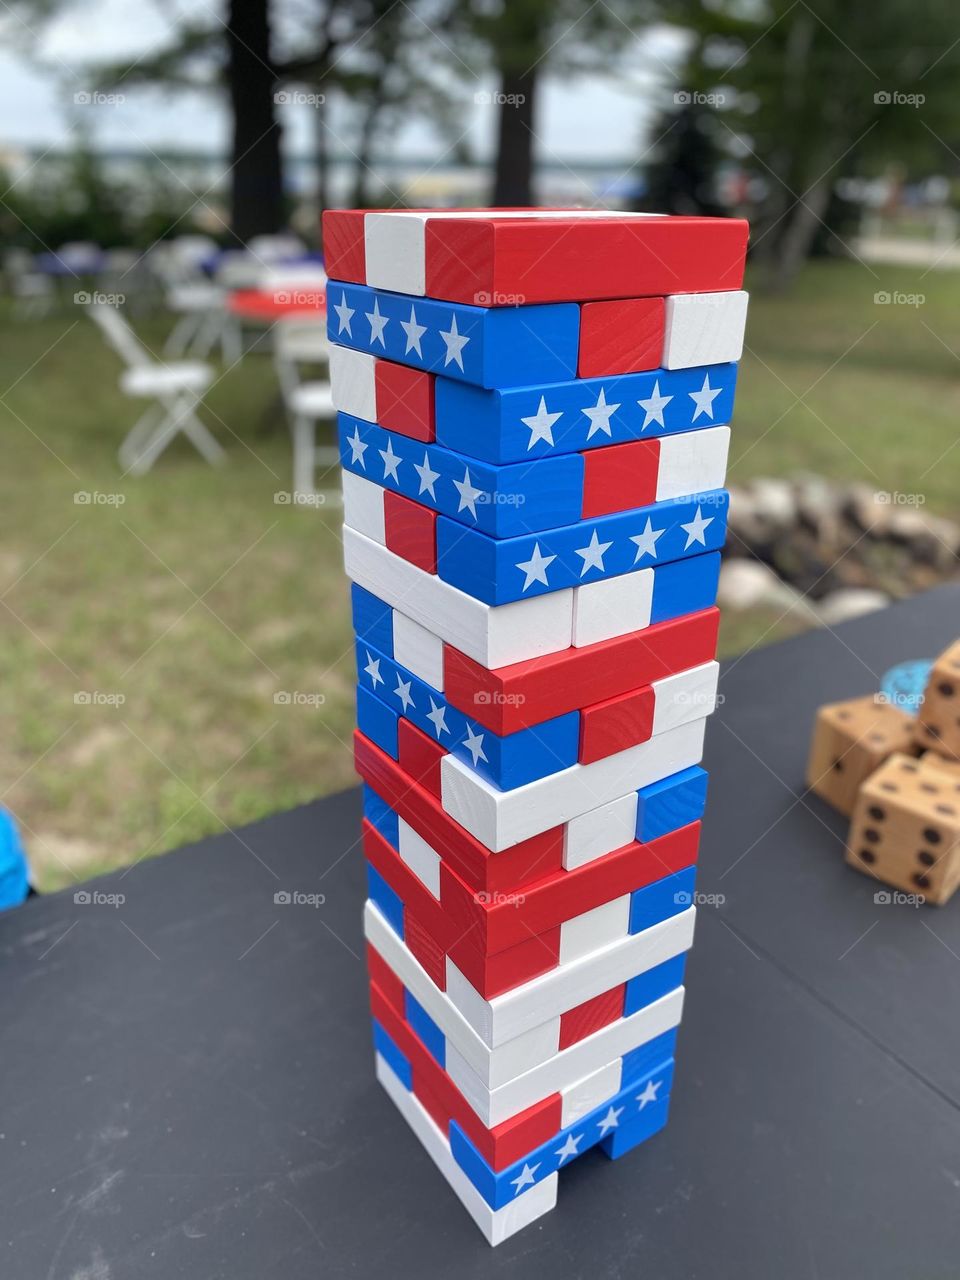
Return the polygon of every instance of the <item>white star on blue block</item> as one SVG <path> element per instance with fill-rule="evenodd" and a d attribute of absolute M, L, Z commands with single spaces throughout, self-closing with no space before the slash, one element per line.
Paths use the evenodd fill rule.
<path fill-rule="evenodd" d="M 432 697 L 429 698 L 431 710 L 425 717 L 433 723 L 438 741 L 442 732 L 450 732 L 445 720 L 445 705 L 437 706 Z"/>
<path fill-rule="evenodd" d="M 694 423 L 701 414 L 705 414 L 708 418 L 713 419 L 713 401 L 723 388 L 711 388 L 709 382 L 709 375 L 705 374 L 704 380 L 700 391 L 687 393 L 697 406 L 692 419 Z"/>
<path fill-rule="evenodd" d="M 638 405 L 645 410 L 645 419 L 641 429 L 645 430 L 652 422 L 657 422 L 661 427 L 665 427 L 663 413 L 666 405 L 670 403 L 674 397 L 661 395 L 659 387 L 659 380 L 656 379 L 651 397 L 645 400 L 638 400 Z"/>
<path fill-rule="evenodd" d="M 521 423 L 530 430 L 530 439 L 527 446 L 528 450 L 541 439 L 553 447 L 554 443 L 552 428 L 562 415 L 563 412 L 549 413 L 545 403 L 545 397 L 541 395 L 537 413 L 520 419 Z"/>
<path fill-rule="evenodd" d="M 345 292 L 341 292 L 341 302 L 333 307 L 338 317 L 339 324 L 338 335 L 345 331 L 352 339 L 351 322 L 352 317 L 355 313 L 355 309 L 349 308 L 346 301 Z"/>
<path fill-rule="evenodd" d="M 387 450 L 378 450 L 384 465 L 384 472 L 383 476 L 384 482 L 391 477 L 399 486 L 399 479 L 397 474 L 397 470 L 402 459 L 393 451 L 392 440 L 388 438 Z"/>
<path fill-rule="evenodd" d="M 524 1163 L 523 1169 L 516 1179 L 511 1180 L 511 1185 L 515 1186 L 515 1195 L 519 1194 L 521 1190 L 528 1186 L 534 1185 L 535 1181 L 534 1175 L 540 1166 L 540 1162 L 532 1166 Z"/>
<path fill-rule="evenodd" d="M 586 1134 L 575 1135 L 571 1132 L 567 1136 L 564 1143 L 561 1148 L 557 1149 L 554 1153 L 557 1158 L 562 1165 L 566 1159 L 574 1157 L 579 1154 L 579 1146 Z"/>
<path fill-rule="evenodd" d="M 411 305 L 410 317 L 409 321 L 400 321 L 401 327 L 404 331 L 407 338 L 404 355 L 408 354 L 414 349 L 419 357 L 423 355 L 420 344 L 423 334 L 427 331 L 427 327 L 417 323 L 415 312 L 415 307 Z"/>
<path fill-rule="evenodd" d="M 351 463 L 360 465 L 365 471 L 365 463 L 364 454 L 369 445 L 360 439 L 358 427 L 355 425 L 354 433 L 353 437 L 348 437 L 346 442 L 350 445 L 352 453 Z"/>
<path fill-rule="evenodd" d="M 483 745 L 484 735 L 478 732 L 473 732 L 468 728 L 466 737 L 463 744 L 471 754 L 473 762 L 475 768 L 481 758 L 487 763 L 489 761 L 483 750 Z"/>
<path fill-rule="evenodd" d="M 612 433 L 610 422 L 610 418 L 613 413 L 620 409 L 620 404 L 607 404 L 605 398 L 605 389 L 601 387 L 596 405 L 585 408 L 581 411 L 587 416 L 591 423 L 587 436 L 588 441 L 596 432 L 602 432 L 609 437 Z"/>
<path fill-rule="evenodd" d="M 575 549 L 575 553 L 583 559 L 580 575 L 582 578 L 590 568 L 595 568 L 604 573 L 603 555 L 612 546 L 612 542 L 599 543 L 596 529 L 594 529 L 590 541 L 586 547 L 579 549 Z"/>
<path fill-rule="evenodd" d="M 460 335 L 458 331 L 456 313 L 452 313 L 451 324 L 449 331 L 440 330 L 440 335 L 444 342 L 446 347 L 444 367 L 448 366 L 451 362 L 455 362 L 462 372 L 464 368 L 462 354 L 464 346 L 470 341 L 469 336 Z"/>
<path fill-rule="evenodd" d="M 556 555 L 543 556 L 539 547 L 539 542 L 536 542 L 533 552 L 529 560 L 525 562 L 518 562 L 515 567 L 525 573 L 524 592 L 535 582 L 539 582 L 548 587 L 547 570 L 550 564 L 556 559 Z"/>
<path fill-rule="evenodd" d="M 397 678 L 398 682 L 397 687 L 394 691 L 395 695 L 400 699 L 404 712 L 406 712 L 410 706 L 416 706 L 410 692 L 411 688 L 411 681 L 402 681 L 398 673 Z"/>
<path fill-rule="evenodd" d="M 636 1101 L 640 1104 L 638 1109 L 643 1110 L 648 1103 L 652 1103 L 658 1100 L 658 1093 L 663 1081 L 648 1081 L 643 1091 L 640 1095 L 636 1095 Z"/>
<path fill-rule="evenodd" d="M 367 665 L 364 669 L 365 673 L 369 675 L 374 689 L 376 689 L 377 685 L 384 682 L 380 670 L 380 659 L 374 659 L 368 650 L 366 654 L 367 660 Z"/>
<path fill-rule="evenodd" d="M 452 480 L 460 496 L 458 513 L 468 508 L 473 518 L 477 519 L 476 502 L 482 495 L 483 491 L 473 486 L 470 477 L 469 471 L 466 467 L 463 481 Z"/>
<path fill-rule="evenodd" d="M 653 529 L 651 518 L 648 517 L 643 531 L 638 535 L 631 535 L 630 539 L 637 547 L 634 563 L 638 563 L 642 556 L 649 555 L 652 559 L 657 559 L 657 540 L 666 532 L 665 528 L 659 529 Z"/>
<path fill-rule="evenodd" d="M 597 1122 L 600 1128 L 601 1136 L 605 1135 L 609 1130 L 618 1127 L 619 1117 L 622 1114 L 624 1107 L 615 1108 L 611 1105 L 605 1116 Z"/>
<path fill-rule="evenodd" d="M 414 463 L 414 468 L 420 479 L 419 496 L 426 492 L 436 501 L 436 496 L 434 487 L 436 479 L 440 478 L 440 473 L 431 469 L 429 454 L 425 451 L 423 465 Z"/>
<path fill-rule="evenodd" d="M 684 550 L 688 549 L 695 543 L 705 546 L 705 532 L 707 528 L 713 521 L 714 517 L 703 518 L 701 508 L 698 504 L 696 513 L 692 521 L 679 525 L 688 534 Z"/>
<path fill-rule="evenodd" d="M 383 332 L 385 325 L 389 322 L 389 318 L 382 316 L 379 310 L 379 300 L 375 298 L 373 313 L 365 313 L 371 328 L 370 344 L 371 346 L 378 341 L 385 350 L 385 343 Z"/>

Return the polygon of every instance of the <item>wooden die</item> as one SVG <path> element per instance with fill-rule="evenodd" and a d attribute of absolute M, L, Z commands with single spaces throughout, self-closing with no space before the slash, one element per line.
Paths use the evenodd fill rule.
<path fill-rule="evenodd" d="M 807 783 L 811 790 L 848 817 L 852 815 L 861 785 L 893 752 L 910 750 L 914 722 L 906 712 L 872 694 L 856 699 L 825 705 L 818 710 L 807 768 Z"/>
<path fill-rule="evenodd" d="M 930 674 L 915 728 L 915 738 L 917 745 L 924 749 L 931 749 L 960 761 L 960 641 L 957 641 L 938 658 Z"/>

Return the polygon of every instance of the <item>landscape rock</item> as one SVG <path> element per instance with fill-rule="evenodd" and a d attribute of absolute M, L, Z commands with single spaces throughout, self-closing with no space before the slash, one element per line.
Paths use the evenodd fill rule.
<path fill-rule="evenodd" d="M 851 588 L 838 590 L 831 593 L 817 604 L 816 611 L 822 623 L 831 626 L 856 618 L 883 608 L 890 603 L 890 598 L 882 592 L 876 590 Z"/>

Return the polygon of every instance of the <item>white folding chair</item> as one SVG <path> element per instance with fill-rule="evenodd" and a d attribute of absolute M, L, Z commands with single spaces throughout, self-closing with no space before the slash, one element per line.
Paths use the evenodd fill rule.
<path fill-rule="evenodd" d="M 43 318 L 52 310 L 55 299 L 55 288 L 50 278 L 35 269 L 33 255 L 23 248 L 11 248 L 4 253 L 3 268 L 14 303 L 13 312 L 16 317 L 26 319 Z"/>
<path fill-rule="evenodd" d="M 151 267 L 163 287 L 165 306 L 178 318 L 164 344 L 163 353 L 177 359 L 187 356 L 206 357 L 219 341 L 222 355 L 226 361 L 230 345 L 226 329 L 225 293 L 222 287 L 207 278 L 200 267 L 200 259 L 190 246 L 186 252 L 175 242 L 170 245 L 159 245 L 151 255 Z"/>
<path fill-rule="evenodd" d="M 126 395 L 152 402 L 131 429 L 119 449 L 118 456 L 125 473 L 145 474 L 178 433 L 182 432 L 209 463 L 216 465 L 226 459 L 223 449 L 195 413 L 214 376 L 212 368 L 204 363 L 182 361 L 166 364 L 153 360 L 120 312 L 114 307 L 99 303 L 91 307 L 91 314 L 109 344 L 127 365 L 120 379 L 120 388 Z"/>
<path fill-rule="evenodd" d="M 325 379 L 305 380 L 302 375 L 304 365 L 327 365 L 329 352 L 325 322 L 321 320 L 304 320 L 294 316 L 278 322 L 274 329 L 274 360 L 282 396 L 291 427 L 293 450 L 293 492 L 295 501 L 327 491 L 318 489 L 316 472 L 319 467 L 325 473 L 339 465 L 339 451 L 336 445 L 316 445 L 317 422 L 335 422 L 336 413 L 329 381 Z"/>

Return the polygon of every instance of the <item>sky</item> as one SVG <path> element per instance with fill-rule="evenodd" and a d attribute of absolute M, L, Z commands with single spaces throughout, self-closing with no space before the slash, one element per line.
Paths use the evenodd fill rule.
<path fill-rule="evenodd" d="M 82 69 L 84 61 L 137 58 L 165 44 L 171 11 L 199 16 L 221 11 L 204 0 L 180 0 L 169 8 L 148 0 L 83 0 L 37 31 L 30 31 L 22 21 L 7 15 L 0 24 L 0 151 L 67 145 L 72 119 L 82 119 L 98 145 L 113 148 L 191 148 L 224 152 L 227 144 L 229 118 L 215 95 L 135 89 L 123 93 L 121 101 L 75 103 L 74 98 L 92 88 Z M 571 82 L 546 79 L 539 108 L 538 135 L 542 157 L 618 159 L 635 155 L 650 119 L 651 70 L 664 69 L 682 47 L 679 33 L 660 28 L 639 44 L 618 77 L 582 77 Z M 474 93 L 495 90 L 493 81 L 469 82 L 464 117 L 469 139 L 478 155 L 490 153 L 496 109 L 472 101 Z M 313 135 L 312 108 L 304 103 L 279 107 L 288 147 L 293 153 L 310 151 Z M 434 153 L 438 138 L 427 122 L 413 121 L 393 143 L 394 152 L 418 157 Z"/>

